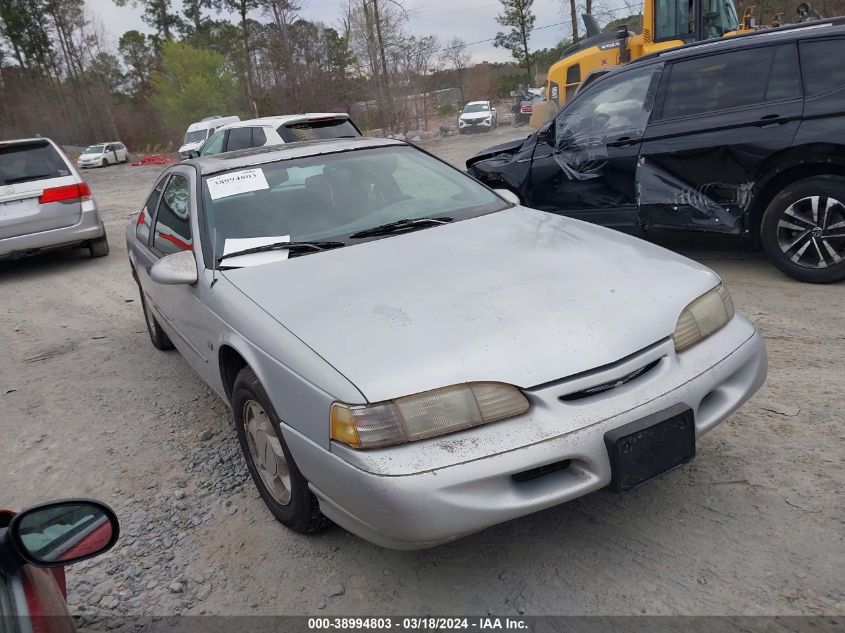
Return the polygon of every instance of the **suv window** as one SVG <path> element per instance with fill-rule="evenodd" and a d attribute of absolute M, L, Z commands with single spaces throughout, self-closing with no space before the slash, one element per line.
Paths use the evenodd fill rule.
<path fill-rule="evenodd" d="M 189 211 L 190 207 L 189 181 L 187 177 L 179 174 L 173 174 L 168 182 L 161 199 L 155 221 L 154 239 L 153 244 L 156 249 L 165 255 L 187 250 L 191 250 L 192 246 Z"/>
<path fill-rule="evenodd" d="M 586 91 L 582 93 L 567 107 L 562 110 L 555 121 L 555 147 L 560 147 L 577 138 L 599 138 L 616 129 L 643 128 L 648 117 L 649 107 L 649 89 L 659 69 L 659 66 L 651 65 L 646 67 L 630 70 L 602 80 Z"/>
<path fill-rule="evenodd" d="M 136 226 L 136 238 L 144 244 L 148 244 L 151 226 L 156 207 L 167 179 L 163 178 L 155 187 L 145 203 L 139 216 Z"/>
<path fill-rule="evenodd" d="M 739 50 L 677 62 L 673 64 L 666 80 L 667 87 L 661 115 L 663 119 L 692 115 L 746 106 L 800 96 L 799 72 L 793 43 L 784 45 Z"/>
<path fill-rule="evenodd" d="M 252 142 L 252 128 L 246 127 L 240 127 L 238 128 L 233 128 L 229 131 L 229 135 L 227 143 L 226 151 L 233 151 L 243 149 L 247 149 L 253 147 Z"/>
<path fill-rule="evenodd" d="M 58 153 L 49 142 L 44 140 L 25 143 L 17 143 L 5 145 L 0 142 L 0 185 L 10 185 L 30 181 L 67 176 L 71 175 L 71 171 Z"/>
<path fill-rule="evenodd" d="M 842 49 L 845 39 L 835 39 L 803 42 L 799 45 L 803 71 L 806 96 L 811 97 L 836 90 L 845 87 L 845 66 L 842 62 Z"/>
<path fill-rule="evenodd" d="M 221 130 L 213 135 L 201 149 L 200 154 L 202 156 L 218 154 L 222 152 L 226 133 L 226 130 Z"/>
<path fill-rule="evenodd" d="M 255 127 L 257 128 L 252 128 L 252 147 L 260 147 L 264 145 L 267 139 L 264 129 L 260 127 Z"/>
<path fill-rule="evenodd" d="M 277 131 L 285 143 L 321 139 L 357 137 L 361 135 L 349 119 L 327 119 L 323 120 L 302 121 L 280 126 Z"/>

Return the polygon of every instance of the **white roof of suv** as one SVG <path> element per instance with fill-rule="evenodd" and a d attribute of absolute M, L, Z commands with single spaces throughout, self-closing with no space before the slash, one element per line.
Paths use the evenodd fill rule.
<path fill-rule="evenodd" d="M 278 128 L 279 126 L 288 124 L 308 121 L 338 119 L 350 119 L 349 115 L 345 113 L 304 113 L 300 114 L 269 116 L 252 119 L 231 123 L 221 127 L 220 129 L 229 129 L 243 127 L 253 127 L 257 126 Z"/>

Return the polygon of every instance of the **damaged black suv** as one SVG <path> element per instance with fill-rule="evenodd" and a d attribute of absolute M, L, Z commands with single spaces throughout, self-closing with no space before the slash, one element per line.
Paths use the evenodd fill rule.
<path fill-rule="evenodd" d="M 592 83 L 558 113 L 553 121 L 526 139 L 490 148 L 467 161 L 468 173 L 493 188 L 506 188 L 517 194 L 526 206 L 566 215 L 641 235 L 661 230 L 706 231 L 758 238 L 766 254 L 780 270 L 799 280 L 820 283 L 845 280 L 845 62 L 845 20 L 836 19 L 694 44 L 643 58 L 611 72 Z"/>

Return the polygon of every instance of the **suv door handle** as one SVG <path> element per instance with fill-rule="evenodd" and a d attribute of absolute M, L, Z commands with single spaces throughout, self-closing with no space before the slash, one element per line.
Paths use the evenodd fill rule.
<path fill-rule="evenodd" d="M 770 114 L 762 116 L 757 122 L 756 125 L 763 127 L 770 127 L 783 124 L 788 122 L 788 119 L 782 117 L 778 114 Z"/>
<path fill-rule="evenodd" d="M 623 136 L 613 141 L 608 142 L 605 144 L 609 147 L 614 147 L 619 148 L 628 146 L 633 145 L 640 142 L 641 139 L 627 136 Z"/>

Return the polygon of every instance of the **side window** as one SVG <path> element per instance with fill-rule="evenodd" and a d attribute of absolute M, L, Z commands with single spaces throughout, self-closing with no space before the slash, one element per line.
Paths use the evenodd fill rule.
<path fill-rule="evenodd" d="M 845 66 L 842 62 L 842 52 L 845 45 L 845 38 L 827 40 L 800 42 L 800 48 L 801 64 L 803 69 L 805 93 L 807 97 L 813 97 L 845 87 Z"/>
<path fill-rule="evenodd" d="M 260 147 L 264 145 L 267 139 L 264 129 L 260 127 L 255 127 L 257 128 L 252 128 L 252 147 Z"/>
<path fill-rule="evenodd" d="M 229 131 L 229 135 L 227 144 L 226 151 L 233 151 L 241 149 L 247 149 L 252 147 L 252 128 L 246 127 L 242 127 L 238 128 L 233 128 Z"/>
<path fill-rule="evenodd" d="M 686 2 L 675 0 L 657 0 L 655 8 L 655 28 L 654 41 L 658 42 L 678 39 L 688 42 L 694 37 L 691 17 L 692 1 Z"/>
<path fill-rule="evenodd" d="M 222 152 L 226 131 L 221 130 L 209 139 L 199 154 L 203 156 L 218 154 Z"/>
<path fill-rule="evenodd" d="M 797 82 L 797 70 L 794 64 L 794 49 L 790 50 L 790 45 L 739 50 L 674 63 L 668 76 L 661 118 L 666 119 L 747 106 L 800 95 L 800 87 Z"/>
<path fill-rule="evenodd" d="M 580 138 L 599 138 L 615 130 L 645 127 L 651 105 L 650 88 L 659 72 L 659 66 L 651 66 L 629 71 L 603 80 L 579 95 L 557 116 L 555 124 L 556 148 Z"/>
<path fill-rule="evenodd" d="M 148 244 L 154 213 L 159 200 L 167 178 L 163 178 L 156 186 L 146 201 L 139 215 L 136 226 L 136 238 L 144 244 Z"/>
<path fill-rule="evenodd" d="M 179 174 L 174 174 L 168 182 L 162 196 L 155 222 L 153 245 L 156 249 L 165 255 L 192 249 L 192 244 L 190 224 L 190 202 L 189 181 L 187 177 Z"/>

